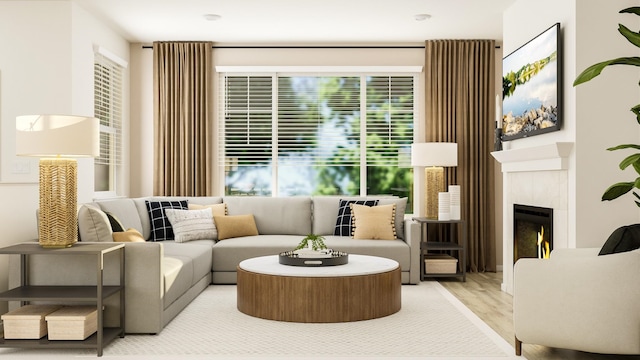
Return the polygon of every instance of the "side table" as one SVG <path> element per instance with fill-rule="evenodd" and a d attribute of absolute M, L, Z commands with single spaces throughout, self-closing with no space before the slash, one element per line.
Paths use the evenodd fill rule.
<path fill-rule="evenodd" d="M 467 233 L 466 222 L 463 220 L 443 220 L 431 219 L 423 217 L 415 217 L 411 219 L 421 224 L 420 268 L 421 274 L 421 280 L 431 277 L 461 277 L 464 282 L 466 282 L 466 253 Z M 451 255 L 458 253 L 456 257 L 458 261 L 456 273 L 433 273 L 427 274 L 425 270 L 425 258 L 429 250 L 445 251 Z M 444 224 L 449 226 L 453 229 L 454 226 L 459 226 L 461 232 L 456 232 L 458 239 L 447 239 L 450 241 L 427 241 L 427 227 L 431 224 Z M 453 237 L 453 230 L 449 235 Z"/>
<path fill-rule="evenodd" d="M 19 301 L 23 304 L 30 301 L 49 301 L 64 305 L 66 301 L 94 303 L 97 308 L 97 332 L 82 341 L 71 340 L 57 341 L 44 338 L 35 340 L 9 339 L 0 338 L 0 347 L 41 348 L 92 348 L 97 350 L 97 355 L 102 356 L 104 346 L 118 336 L 124 337 L 125 312 L 124 243 L 77 243 L 68 248 L 54 249 L 44 248 L 35 243 L 23 243 L 0 248 L 0 254 L 17 254 L 21 256 L 20 286 L 0 293 L 0 301 Z M 39 286 L 29 285 L 28 272 L 28 255 L 95 255 L 96 261 L 96 286 Z M 119 251 L 120 267 L 120 285 L 108 286 L 103 286 L 104 255 L 113 251 Z M 119 293 L 120 302 L 120 326 L 112 328 L 103 328 L 103 303 L 106 298 Z"/>

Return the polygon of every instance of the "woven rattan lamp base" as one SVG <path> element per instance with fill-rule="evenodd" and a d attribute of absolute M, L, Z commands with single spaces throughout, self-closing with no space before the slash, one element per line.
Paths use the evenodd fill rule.
<path fill-rule="evenodd" d="M 60 158 L 45 158 L 40 160 L 39 167 L 39 186 L 40 190 L 39 209 L 39 244 L 44 247 L 51 248 L 60 248 L 69 247 L 77 242 L 77 187 L 76 183 L 77 175 L 77 163 L 76 159 Z"/>
<path fill-rule="evenodd" d="M 444 175 L 444 171 L 443 167 L 425 167 L 425 217 L 431 219 L 438 219 L 439 205 L 438 198 L 440 192 L 445 192 Z"/>

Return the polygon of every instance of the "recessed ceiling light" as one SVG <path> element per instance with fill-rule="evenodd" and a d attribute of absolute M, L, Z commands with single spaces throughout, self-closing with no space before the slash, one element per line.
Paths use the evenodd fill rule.
<path fill-rule="evenodd" d="M 413 16 L 416 21 L 423 21 L 431 18 L 431 15 L 429 14 L 417 14 Z"/>
<path fill-rule="evenodd" d="M 221 17 L 220 15 L 214 14 L 205 14 L 204 17 L 207 21 L 215 21 L 220 19 Z"/>

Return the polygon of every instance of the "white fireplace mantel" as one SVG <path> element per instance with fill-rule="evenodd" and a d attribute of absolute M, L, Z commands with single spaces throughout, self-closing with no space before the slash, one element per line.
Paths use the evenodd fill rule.
<path fill-rule="evenodd" d="M 566 170 L 568 167 L 568 158 L 573 148 L 574 142 L 558 142 L 550 144 L 537 146 L 518 149 L 514 149 L 490 152 L 491 154 L 502 166 L 502 173 L 512 172 L 533 171 L 558 170 Z"/>

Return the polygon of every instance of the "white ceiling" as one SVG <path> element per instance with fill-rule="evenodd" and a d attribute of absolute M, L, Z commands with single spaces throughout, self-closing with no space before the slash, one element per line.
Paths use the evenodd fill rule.
<path fill-rule="evenodd" d="M 81 6 L 116 29 L 130 42 L 150 43 L 154 41 L 206 40 L 221 43 L 409 43 L 421 42 L 427 39 L 502 39 L 502 12 L 516 0 L 74 0 Z M 414 14 L 431 14 L 431 18 L 422 22 L 414 20 Z M 216 14 L 222 17 L 216 21 L 205 21 L 203 14 Z"/>

